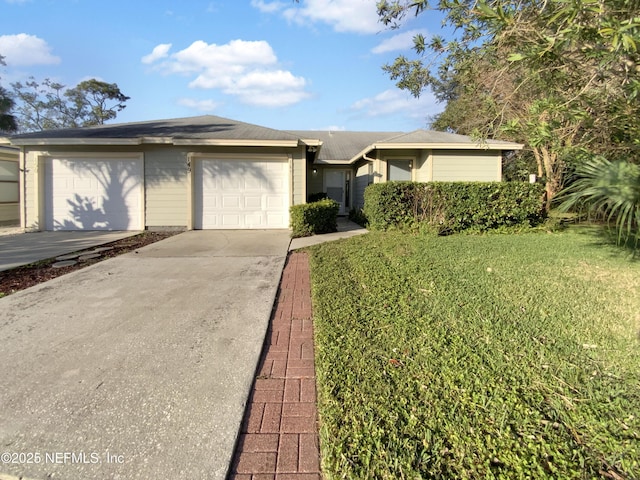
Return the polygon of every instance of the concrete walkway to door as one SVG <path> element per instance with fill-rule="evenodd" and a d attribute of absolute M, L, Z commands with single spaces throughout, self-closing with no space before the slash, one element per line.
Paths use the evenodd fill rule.
<path fill-rule="evenodd" d="M 0 463 L 0 475 L 31 478 L 147 479 L 152 478 L 224 479 L 231 462 L 233 451 L 257 365 L 289 244 L 288 230 L 272 231 L 189 231 L 153 244 L 138 251 L 107 260 L 0 299 L 0 338 L 3 367 L 0 371 L 0 443 L 9 454 L 38 453 L 41 462 Z"/>

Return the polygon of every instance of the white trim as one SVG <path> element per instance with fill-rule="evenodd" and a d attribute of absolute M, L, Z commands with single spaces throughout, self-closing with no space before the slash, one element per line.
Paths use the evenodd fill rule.
<path fill-rule="evenodd" d="M 410 170 L 411 180 L 409 181 L 415 181 L 417 166 L 416 168 L 417 162 L 417 156 L 405 155 L 407 156 L 391 155 L 389 156 L 383 156 L 382 159 L 385 163 L 386 177 L 389 182 L 389 161 L 395 161 L 393 160 L 399 161 L 403 160 L 411 162 Z"/>
<path fill-rule="evenodd" d="M 144 161 L 144 154 L 141 152 L 81 152 L 56 152 L 41 151 L 37 152 L 30 152 L 35 154 L 40 157 L 47 157 L 74 158 L 101 159 L 125 159 L 129 158 Z"/>
<path fill-rule="evenodd" d="M 236 159 L 241 160 L 279 160 L 284 161 L 291 158 L 291 154 L 279 153 L 232 153 L 210 152 L 212 153 L 204 152 L 187 152 L 187 158 L 191 158 L 196 159 L 203 158 L 218 159 L 222 160 L 227 159 L 232 160 Z"/>
<path fill-rule="evenodd" d="M 348 161 L 349 164 L 353 164 L 364 156 L 374 150 L 402 150 L 406 149 L 413 150 L 475 150 L 488 151 L 522 150 L 525 146 L 522 144 L 507 142 L 492 141 L 491 143 L 486 142 L 468 143 L 374 143 L 362 150 Z"/>
<path fill-rule="evenodd" d="M 106 146 L 123 145 L 140 145 L 141 143 L 140 139 L 123 139 L 107 138 L 103 139 L 97 138 L 80 139 L 74 138 L 43 138 L 39 139 L 12 139 L 12 144 L 20 146 L 41 146 L 45 145 L 50 146 L 54 145 L 77 146 L 93 146 L 102 145 Z"/>
<path fill-rule="evenodd" d="M 18 138 L 12 140 L 12 145 L 23 146 L 61 145 L 72 146 L 84 145 L 99 146 L 137 145 L 150 144 L 161 144 L 179 146 L 235 146 L 258 147 L 262 146 L 267 147 L 297 147 L 299 144 L 298 140 L 262 140 L 240 139 L 236 140 L 230 139 L 177 139 L 170 137 L 139 137 L 135 138 L 44 138 L 32 139 L 26 138 L 22 139 Z"/>
<path fill-rule="evenodd" d="M 221 139 L 223 140 L 207 139 L 173 139 L 173 145 L 178 146 L 239 146 L 258 147 L 262 146 L 267 147 L 297 147 L 299 142 L 296 140 L 246 140 L 248 139 L 237 140 Z"/>
<path fill-rule="evenodd" d="M 339 213 L 341 215 L 348 213 L 346 203 L 349 203 L 349 209 L 353 203 L 353 185 L 350 184 L 353 182 L 353 168 L 326 168 L 322 170 L 322 188 L 323 192 L 327 191 L 326 179 L 327 173 L 336 172 L 342 172 L 344 175 L 344 180 L 342 185 L 343 193 L 343 201 L 341 204 L 341 209 Z M 347 179 L 347 173 L 351 173 L 351 178 L 349 178 L 350 185 L 349 192 L 349 199 L 347 199 L 347 194 L 345 186 Z"/>

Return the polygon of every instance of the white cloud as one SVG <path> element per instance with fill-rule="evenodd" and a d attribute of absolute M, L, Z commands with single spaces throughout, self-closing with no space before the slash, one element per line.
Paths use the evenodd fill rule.
<path fill-rule="evenodd" d="M 61 59 L 51 54 L 51 47 L 42 39 L 36 36 L 23 33 L 15 35 L 4 35 L 0 36 L 0 52 L 5 58 L 5 62 L 10 66 L 52 65 L 60 63 Z"/>
<path fill-rule="evenodd" d="M 154 63 L 156 68 L 164 74 L 178 74 L 195 77 L 189 84 L 189 88 L 212 89 L 220 89 L 223 93 L 235 96 L 246 104 L 271 107 L 291 105 L 300 101 L 309 96 L 305 90 L 306 80 L 302 77 L 294 76 L 291 72 L 279 69 L 277 57 L 267 41 L 254 41 L 234 40 L 224 45 L 208 44 L 203 41 L 193 42 L 189 47 L 169 55 L 169 48 L 158 49 L 167 45 L 162 44 L 155 48 L 153 52 L 142 59 L 150 59 L 149 63 Z"/>
<path fill-rule="evenodd" d="M 426 37 L 430 36 L 426 30 L 416 29 L 397 34 L 383 41 L 371 50 L 373 54 L 378 54 L 395 51 L 403 50 L 407 50 L 413 47 L 414 45 L 413 39 L 415 35 L 421 34 Z"/>
<path fill-rule="evenodd" d="M 205 112 L 212 112 L 218 108 L 219 104 L 212 100 L 199 100 L 187 98 L 180 98 L 177 103 L 180 105 L 197 110 Z"/>
<path fill-rule="evenodd" d="M 390 116 L 388 115 L 402 114 L 410 118 L 419 119 L 424 119 L 442 110 L 437 101 L 431 92 L 425 92 L 418 98 L 413 97 L 410 93 L 402 91 L 398 89 L 388 89 L 372 97 L 362 99 L 351 105 L 350 110 L 360 115 L 364 115 L 369 117 Z"/>
<path fill-rule="evenodd" d="M 251 6 L 259 10 L 264 13 L 274 13 L 282 9 L 288 4 L 279 1 L 275 1 L 270 3 L 268 3 L 263 0 L 251 0 Z"/>
<path fill-rule="evenodd" d="M 382 29 L 378 19 L 376 4 L 378 0 L 302 0 L 299 5 L 291 6 L 291 2 L 252 0 L 251 5 L 264 13 L 280 13 L 289 21 L 302 25 L 307 25 L 319 22 L 332 26 L 335 31 L 369 34 L 376 33 Z"/>
<path fill-rule="evenodd" d="M 329 127 L 319 129 L 322 131 L 329 131 L 333 132 L 338 131 L 345 131 L 347 130 L 346 127 L 342 126 L 330 125 Z"/>
<path fill-rule="evenodd" d="M 168 57 L 168 52 L 173 44 L 160 44 L 155 47 L 151 53 L 141 58 L 142 63 L 146 64 L 150 64 L 155 62 L 160 59 Z"/>

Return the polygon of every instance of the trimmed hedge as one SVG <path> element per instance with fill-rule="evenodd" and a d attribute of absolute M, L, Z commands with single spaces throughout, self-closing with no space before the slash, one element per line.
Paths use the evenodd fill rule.
<path fill-rule="evenodd" d="M 339 210 L 339 204 L 335 201 L 331 199 L 324 199 L 313 203 L 295 205 L 290 207 L 290 215 L 292 234 L 293 238 L 308 236 L 315 234 L 328 233 L 337 231 L 337 217 Z"/>
<path fill-rule="evenodd" d="M 484 231 L 506 227 L 521 226 L 534 226 L 540 224 L 545 218 L 543 197 L 545 188 L 541 185 L 522 182 L 388 182 L 369 185 L 365 191 L 364 213 L 368 221 L 368 227 L 373 230 L 385 230 L 391 228 L 406 228 L 425 227 L 433 229 L 439 234 L 445 235 L 466 230 Z"/>

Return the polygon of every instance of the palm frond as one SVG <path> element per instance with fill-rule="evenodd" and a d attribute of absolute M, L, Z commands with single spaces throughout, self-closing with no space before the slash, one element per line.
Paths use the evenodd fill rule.
<path fill-rule="evenodd" d="M 559 210 L 565 212 L 572 210 L 581 205 L 586 205 L 591 213 L 603 215 L 610 224 L 614 221 L 619 245 L 633 239 L 637 243 L 640 239 L 640 165 L 624 161 L 616 161 L 612 162 L 601 156 L 596 156 L 579 165 L 575 173 L 576 180 L 567 188 L 559 193 L 558 200 L 560 201 Z"/>

